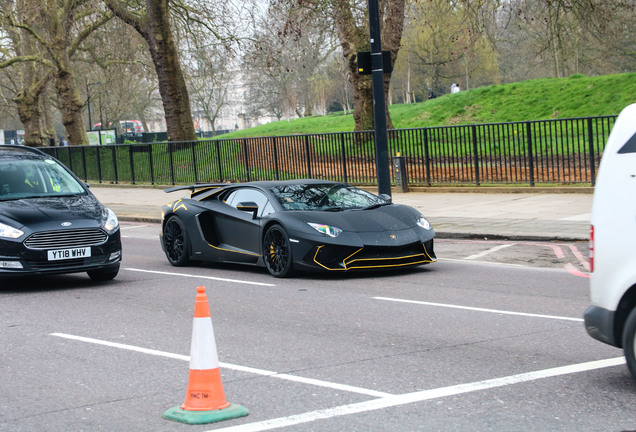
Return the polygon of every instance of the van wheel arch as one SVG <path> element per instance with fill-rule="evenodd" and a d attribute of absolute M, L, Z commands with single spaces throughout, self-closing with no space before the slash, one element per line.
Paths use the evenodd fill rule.
<path fill-rule="evenodd" d="M 618 348 L 623 348 L 623 334 L 626 322 L 632 310 L 636 309 L 636 283 L 626 291 L 616 309 L 614 321 L 614 339 L 619 344 Z"/>

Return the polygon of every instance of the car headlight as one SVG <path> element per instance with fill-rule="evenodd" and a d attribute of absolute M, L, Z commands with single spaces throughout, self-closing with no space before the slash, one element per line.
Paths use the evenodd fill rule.
<path fill-rule="evenodd" d="M 2 223 L 0 223 L 0 237 L 5 238 L 17 239 L 17 238 L 21 237 L 24 233 L 23 231 Z"/>
<path fill-rule="evenodd" d="M 312 223 L 308 223 L 311 227 L 320 232 L 334 238 L 338 236 L 342 231 L 342 229 L 332 226 L 321 224 Z"/>
<path fill-rule="evenodd" d="M 430 225 L 429 221 L 422 215 L 421 214 L 417 222 L 417 225 L 427 230 L 431 230 L 432 228 L 431 223 Z"/>
<path fill-rule="evenodd" d="M 110 234 L 117 230 L 118 226 L 119 226 L 118 219 L 114 212 L 108 208 L 105 208 L 103 216 L 103 226 L 106 231 Z"/>

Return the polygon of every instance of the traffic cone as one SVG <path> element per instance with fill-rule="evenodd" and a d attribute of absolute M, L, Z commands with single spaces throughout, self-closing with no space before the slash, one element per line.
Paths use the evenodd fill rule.
<path fill-rule="evenodd" d="M 190 424 L 206 424 L 245 416 L 250 413 L 246 408 L 227 402 L 221 380 L 218 358 L 207 297 L 205 293 L 205 287 L 199 285 L 196 296 L 190 358 L 189 378 L 184 404 L 169 409 L 163 414 L 163 418 Z"/>

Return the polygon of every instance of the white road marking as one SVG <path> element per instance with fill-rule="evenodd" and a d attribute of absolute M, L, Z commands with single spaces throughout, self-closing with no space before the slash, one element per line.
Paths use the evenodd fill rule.
<path fill-rule="evenodd" d="M 583 372 L 626 364 L 624 357 L 619 357 L 558 367 L 497 378 L 397 395 L 317 380 L 308 379 L 257 369 L 223 363 L 219 363 L 221 367 L 255 373 L 276 378 L 289 379 L 290 376 L 294 381 L 336 389 L 355 392 L 377 397 L 377 399 L 308 412 L 300 414 L 213 430 L 227 432 L 256 432 L 269 430 L 326 419 L 370 411 L 384 409 L 403 405 L 501 387 L 548 378 Z M 189 356 L 175 354 L 118 343 L 60 333 L 52 333 L 53 336 L 85 342 L 186 361 L 189 361 Z"/>
<path fill-rule="evenodd" d="M 621 365 L 625 363 L 625 359 L 621 357 L 576 364 L 481 381 L 398 395 L 308 412 L 295 415 L 213 430 L 217 432 L 258 432 L 331 418 L 387 408 L 473 392 L 501 387 L 543 379 Z"/>
<path fill-rule="evenodd" d="M 583 322 L 583 318 L 577 318 L 557 316 L 537 314 L 519 312 L 500 310 L 481 308 L 456 305 L 437 303 L 402 299 L 382 297 L 372 297 L 373 299 L 396 302 L 415 304 L 438 307 L 457 309 L 491 313 L 510 315 L 539 318 Z"/>
<path fill-rule="evenodd" d="M 366 395 L 374 397 L 385 397 L 394 396 L 390 393 L 382 392 L 353 386 L 286 374 L 266 370 L 220 362 L 219 365 L 222 368 L 291 381 L 306 384 Z M 190 356 L 183 355 L 139 347 L 131 345 L 62 333 L 51 333 L 54 336 L 84 342 L 137 352 L 145 354 L 185 361 L 190 362 Z"/>
<path fill-rule="evenodd" d="M 276 285 L 274 284 L 257 282 L 240 280 L 231 279 L 200 275 L 196 275 L 180 273 L 158 271 L 154 271 L 141 269 L 131 268 L 124 268 L 124 270 L 140 272 L 172 276 L 204 279 L 227 282 L 253 285 L 262 286 L 275 287 Z"/>
<path fill-rule="evenodd" d="M 120 229 L 123 230 L 133 229 L 145 227 L 150 226 L 147 224 L 144 224 L 140 225 L 120 225 Z"/>
<path fill-rule="evenodd" d="M 504 244 L 493 247 L 481 252 L 472 255 L 465 258 L 465 259 L 469 260 L 481 258 L 489 254 L 496 252 L 500 250 L 511 246 L 515 244 L 513 243 L 509 244 Z"/>

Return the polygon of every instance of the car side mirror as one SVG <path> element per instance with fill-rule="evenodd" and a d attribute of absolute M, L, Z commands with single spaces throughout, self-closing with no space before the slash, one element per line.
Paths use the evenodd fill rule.
<path fill-rule="evenodd" d="M 240 202 L 236 207 L 238 210 L 247 212 L 251 212 L 253 213 L 253 217 L 255 218 L 257 214 L 259 209 L 258 205 L 254 202 Z"/>
<path fill-rule="evenodd" d="M 392 197 L 390 195 L 386 194 L 382 193 L 384 194 L 379 194 L 378 196 L 383 199 L 391 203 L 392 201 Z"/>

